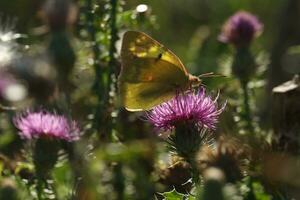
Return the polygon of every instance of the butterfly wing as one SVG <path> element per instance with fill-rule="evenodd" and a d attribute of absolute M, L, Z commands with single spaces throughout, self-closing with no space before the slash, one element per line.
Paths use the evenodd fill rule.
<path fill-rule="evenodd" d="M 124 34 L 121 51 L 122 69 L 119 78 L 119 88 L 122 102 L 127 110 L 134 111 L 149 110 L 154 106 L 168 100 L 174 96 L 177 88 L 187 85 L 189 81 L 189 75 L 178 57 L 169 50 L 149 36 L 141 32 L 133 31 L 129 31 Z"/>

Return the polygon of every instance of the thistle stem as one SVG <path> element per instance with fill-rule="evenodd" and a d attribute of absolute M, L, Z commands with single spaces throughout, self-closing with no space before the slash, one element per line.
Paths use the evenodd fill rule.
<path fill-rule="evenodd" d="M 124 198 L 124 194 L 125 184 L 123 180 L 124 180 L 124 175 L 122 171 L 123 166 L 122 163 L 117 163 L 113 168 L 114 174 L 113 181 L 113 185 L 117 194 L 117 200 L 123 200 Z"/>
<path fill-rule="evenodd" d="M 253 131 L 251 116 L 251 113 L 249 101 L 249 94 L 248 85 L 248 81 L 240 80 L 243 92 L 243 96 L 244 112 L 244 116 L 247 123 L 247 128 L 249 131 Z"/>
<path fill-rule="evenodd" d="M 198 170 L 197 164 L 195 160 L 196 154 L 202 144 L 204 138 L 201 135 L 197 127 L 194 126 L 190 124 L 182 123 L 184 124 L 179 124 L 177 125 L 175 130 L 175 134 L 169 137 L 169 144 L 171 148 L 175 150 L 176 154 L 182 157 L 185 161 L 189 163 L 190 167 L 190 171 L 193 184 L 198 184 L 200 180 L 200 174 Z"/>
<path fill-rule="evenodd" d="M 96 13 L 98 13 L 94 11 L 93 4 L 94 4 L 93 0 L 86 0 L 86 6 L 87 10 L 86 15 L 87 27 L 92 45 L 93 57 L 94 62 L 93 66 L 95 74 L 95 78 L 92 89 L 97 96 L 97 104 L 94 115 L 95 115 L 93 122 L 93 127 L 99 132 L 101 128 L 101 117 L 104 111 L 103 111 L 105 106 L 104 101 L 107 95 L 108 97 L 108 92 L 106 91 L 104 79 L 106 75 L 104 68 L 100 64 L 99 62 L 101 53 L 99 47 L 99 43 L 97 39 L 97 28 L 95 27 Z"/>
<path fill-rule="evenodd" d="M 43 194 L 43 185 L 44 181 L 39 177 L 38 176 L 36 188 L 38 200 L 43 200 L 43 196 L 42 198 Z"/>
<path fill-rule="evenodd" d="M 109 51 L 109 74 L 110 76 L 115 75 L 115 77 L 117 72 L 116 67 L 116 62 L 115 55 L 116 51 L 117 51 L 115 46 L 118 39 L 118 32 L 116 24 L 117 6 L 118 0 L 110 0 L 111 7 L 110 16 L 110 35 L 111 37 Z M 108 79 L 111 81 L 112 81 L 112 79 Z"/>
<path fill-rule="evenodd" d="M 113 140 L 112 134 L 113 130 L 113 127 L 115 127 L 116 121 L 117 116 L 112 117 L 111 113 L 113 112 L 118 113 L 116 110 L 114 103 L 114 99 L 117 88 L 116 89 L 117 69 L 117 64 L 115 56 L 117 50 L 116 49 L 116 42 L 118 39 L 118 30 L 116 24 L 118 2 L 118 1 L 119 0 L 110 0 L 110 7 L 111 5 L 110 12 L 110 39 L 109 52 L 108 73 L 108 79 L 107 90 L 109 93 L 109 95 L 107 95 L 105 100 L 105 104 L 111 107 L 110 113 L 110 117 L 108 120 L 108 125 L 107 125 L 109 133 L 110 139 Z"/>
<path fill-rule="evenodd" d="M 199 184 L 200 180 L 200 175 L 199 171 L 197 167 L 197 165 L 194 159 L 195 158 L 190 158 L 192 159 L 187 159 L 187 160 L 191 167 L 190 169 L 192 181 L 195 185 Z"/>

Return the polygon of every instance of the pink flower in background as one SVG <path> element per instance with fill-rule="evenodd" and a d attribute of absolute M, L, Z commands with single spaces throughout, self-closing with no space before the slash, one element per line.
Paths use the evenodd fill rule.
<path fill-rule="evenodd" d="M 257 17 L 248 12 L 244 11 L 239 11 L 228 19 L 224 25 L 222 31 L 222 32 L 219 36 L 219 40 L 222 42 L 227 43 L 231 43 L 235 45 L 236 46 L 249 45 L 255 36 L 262 32 L 263 28 L 263 24 L 257 19 Z"/>
<path fill-rule="evenodd" d="M 206 128 L 211 129 L 215 129 L 218 118 L 224 109 L 225 105 L 223 105 L 220 109 L 217 102 L 217 98 L 213 100 L 210 96 L 206 95 L 206 92 L 204 88 L 201 88 L 194 92 L 191 90 L 185 93 L 176 95 L 173 99 L 158 106 L 157 106 L 147 113 L 146 117 L 149 122 L 153 124 L 156 128 L 164 130 L 168 130 L 173 129 L 176 123 L 184 121 L 191 122 L 197 126 Z"/>
<path fill-rule="evenodd" d="M 78 140 L 80 136 L 80 132 L 76 122 L 70 120 L 64 116 L 55 114 L 43 110 L 38 112 L 32 112 L 28 111 L 18 115 L 14 117 L 13 121 L 17 129 L 19 129 L 19 134 L 22 138 L 29 139 L 35 138 L 46 137 L 57 139 L 60 139 L 68 141 L 73 141 Z"/>
<path fill-rule="evenodd" d="M 5 89 L 6 90 L 8 86 L 14 83 L 15 83 L 15 81 L 10 74 L 7 73 L 0 70 L 0 96 L 2 99 L 5 93 Z"/>
<path fill-rule="evenodd" d="M 4 100 L 12 102 L 17 102 L 25 99 L 27 95 L 27 89 L 25 85 L 20 81 L 16 79 L 14 75 L 11 73 L 0 69 L 0 100 Z"/>

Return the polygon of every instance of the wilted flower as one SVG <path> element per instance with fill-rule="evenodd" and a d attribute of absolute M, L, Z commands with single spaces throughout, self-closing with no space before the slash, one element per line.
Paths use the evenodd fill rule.
<path fill-rule="evenodd" d="M 17 33 L 13 32 L 12 28 L 9 26 L 13 26 L 11 25 L 7 25 L 3 27 L 0 27 L 0 53 L 1 51 L 0 58 L 0 68 L 2 68 L 10 64 L 13 59 L 17 56 L 17 51 L 16 53 L 17 46 L 16 39 L 21 37 L 21 35 Z M 1 18 L 0 20 L 0 24 L 2 22 Z"/>
<path fill-rule="evenodd" d="M 219 41 L 226 43 L 231 43 L 237 46 L 249 45 L 253 38 L 263 31 L 263 25 L 257 18 L 257 17 L 245 11 L 239 11 L 228 19 L 226 23 L 225 23 L 223 27 L 222 32 L 219 37 Z"/>
<path fill-rule="evenodd" d="M 13 42 L 17 39 L 21 37 L 21 34 L 13 32 L 12 30 L 7 30 L 3 29 L 5 30 L 1 30 L 0 39 L 1 42 Z"/>
<path fill-rule="evenodd" d="M 43 111 L 33 112 L 27 111 L 16 116 L 13 121 L 14 121 L 15 126 L 19 129 L 19 133 L 22 138 L 28 139 L 44 137 L 49 138 L 60 139 L 68 141 L 74 141 L 79 139 L 80 133 L 79 129 L 76 122 L 69 119 L 62 115 L 55 114 L 42 110 Z"/>
<path fill-rule="evenodd" d="M 188 122 L 194 124 L 199 127 L 204 128 L 211 129 L 215 129 L 216 124 L 220 115 L 224 109 L 225 105 L 223 105 L 220 109 L 217 102 L 217 98 L 213 99 L 211 96 L 207 95 L 205 89 L 202 87 L 195 91 L 190 90 L 184 93 L 178 93 L 173 99 L 158 106 L 148 112 L 146 117 L 148 121 L 152 123 L 155 127 L 164 131 L 173 129 L 178 122 Z"/>
<path fill-rule="evenodd" d="M 15 63 L 15 61 L 19 59 L 20 55 L 18 50 L 19 46 L 15 39 L 23 37 L 21 34 L 14 32 L 14 20 L 9 18 L 0 18 L 0 75 L 0 98 L 9 101 L 18 101 L 22 100 L 26 97 L 27 93 L 26 87 L 19 81 L 13 73 L 13 67 L 12 67 Z"/>
<path fill-rule="evenodd" d="M 234 138 L 227 137 L 221 136 L 215 144 L 210 146 L 206 145 L 203 146 L 198 153 L 197 158 L 198 165 L 199 169 L 203 172 L 207 169 L 212 167 L 216 167 L 222 170 L 225 174 L 228 182 L 234 182 L 241 179 L 243 174 L 246 169 L 246 164 L 247 160 L 250 156 L 250 148 L 246 145 L 242 143 L 238 140 Z"/>
<path fill-rule="evenodd" d="M 0 68 L 4 68 L 3 67 L 8 65 L 11 61 L 15 53 L 13 48 L 10 43 L 2 42 L 0 40 L 0 53 L 1 51 L 0 58 Z"/>
<path fill-rule="evenodd" d="M 189 182 L 186 181 L 190 179 L 190 165 L 179 157 L 175 156 L 173 156 L 170 165 L 165 165 L 159 166 L 160 168 L 157 173 L 158 173 L 159 177 L 159 182 L 166 186 L 169 190 L 173 189 L 175 187 L 176 191 L 181 192 L 190 191 L 192 186 L 193 185 Z M 185 183 L 187 184 L 182 184 Z"/>
<path fill-rule="evenodd" d="M 17 56 L 16 47 L 17 46 L 13 39 L 16 39 L 13 32 L 6 32 L 2 30 L 0 30 L 0 68 L 2 68 L 10 64 L 15 57 Z"/>

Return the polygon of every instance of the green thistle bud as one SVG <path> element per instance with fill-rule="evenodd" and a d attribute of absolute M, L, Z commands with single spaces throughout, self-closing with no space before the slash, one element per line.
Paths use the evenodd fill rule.
<path fill-rule="evenodd" d="M 243 81 L 248 82 L 252 75 L 255 73 L 256 67 L 255 59 L 254 58 L 248 47 L 243 47 L 245 48 L 237 48 L 237 49 L 232 66 L 232 71 L 233 75 L 237 77 L 241 82 Z"/>
<path fill-rule="evenodd" d="M 57 161 L 58 157 L 58 155 L 59 145 L 57 140 L 46 138 L 40 138 L 36 141 L 34 149 L 33 160 L 37 177 L 40 179 L 44 179 L 48 177 L 51 171 L 54 167 Z"/>

